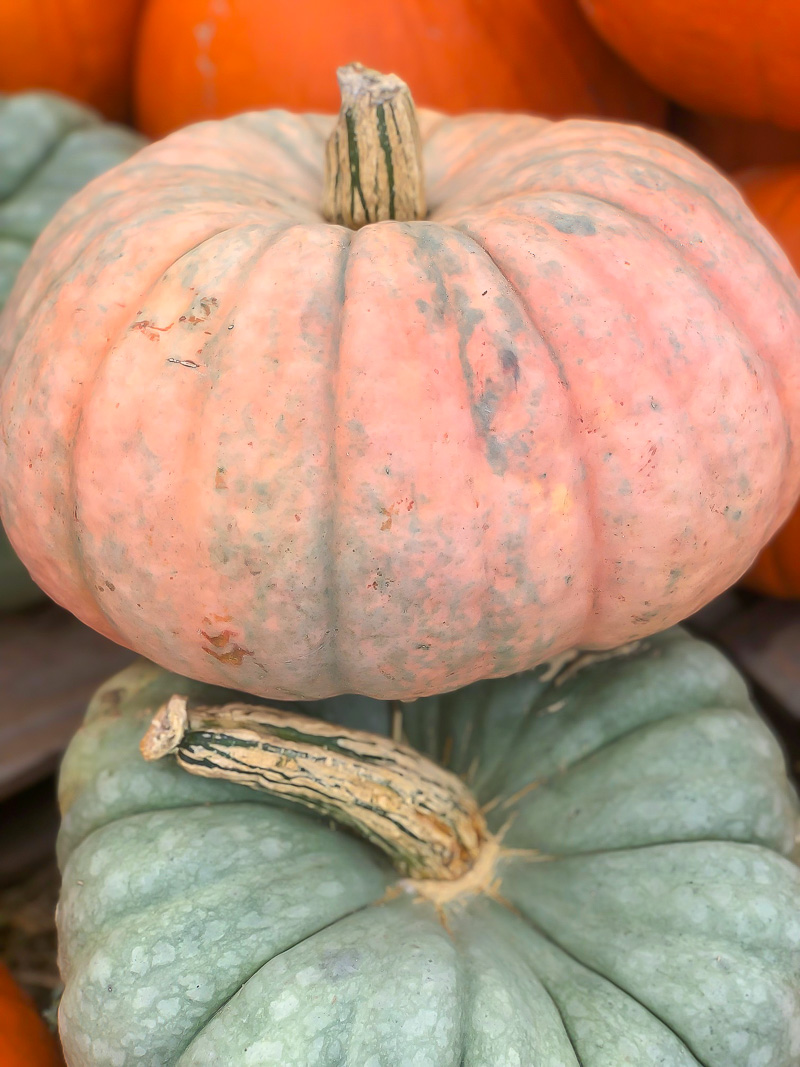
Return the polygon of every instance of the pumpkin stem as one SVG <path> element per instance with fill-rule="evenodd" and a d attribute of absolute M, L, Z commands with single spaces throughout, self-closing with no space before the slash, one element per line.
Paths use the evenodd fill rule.
<path fill-rule="evenodd" d="M 389 219 L 408 221 L 424 218 L 426 211 L 421 137 L 411 94 L 406 84 L 394 74 L 384 75 L 355 63 L 337 69 L 337 74 L 342 100 L 338 121 L 326 145 L 323 214 L 327 220 L 356 230 L 366 224 Z"/>
<path fill-rule="evenodd" d="M 223 706 L 188 708 L 186 698 L 176 695 L 156 713 L 140 745 L 145 760 L 156 760 L 172 753 L 183 768 L 194 774 L 237 782 L 305 806 L 352 829 L 384 851 L 401 874 L 417 879 L 453 880 L 461 877 L 471 868 L 488 836 L 485 821 L 474 798 L 460 778 L 408 747 L 382 736 L 341 727 L 276 708 L 235 703 Z"/>

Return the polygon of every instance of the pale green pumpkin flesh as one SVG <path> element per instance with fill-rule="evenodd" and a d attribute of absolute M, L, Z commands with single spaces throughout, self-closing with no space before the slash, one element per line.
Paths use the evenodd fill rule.
<path fill-rule="evenodd" d="M 794 847 L 798 812 L 781 753 L 750 705 L 741 679 L 718 653 L 675 629 L 618 653 L 564 663 L 405 706 L 405 731 L 412 746 L 449 762 L 472 785 L 495 833 L 507 827 L 493 891 L 437 909 L 402 882 L 376 849 L 246 787 L 191 776 L 169 760 L 146 764 L 137 747 L 155 709 L 176 691 L 204 704 L 231 700 L 230 692 L 187 681 L 142 661 L 110 681 L 97 695 L 66 757 L 61 777 L 63 894 L 59 909 L 61 966 L 66 986 L 59 1017 L 69 1064 L 91 1067 L 584 1067 L 795 1067 L 800 1053 L 800 871 L 788 858 Z M 392 718 L 385 702 L 343 697 L 304 706 L 319 718 L 385 734 Z"/>

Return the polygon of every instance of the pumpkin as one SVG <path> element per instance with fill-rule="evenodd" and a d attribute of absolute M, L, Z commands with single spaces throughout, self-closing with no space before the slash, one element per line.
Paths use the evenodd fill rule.
<path fill-rule="evenodd" d="M 372 222 L 355 231 L 320 216 L 327 134 L 330 189 L 370 218 L 386 217 L 368 203 L 374 188 L 396 203 L 416 137 L 402 141 L 386 111 L 382 122 L 357 126 L 358 156 L 349 170 L 347 134 L 332 120 L 269 111 L 189 128 L 154 144 L 74 198 L 53 223 L 23 270 L 2 321 L 2 513 L 10 538 L 39 584 L 86 623 L 147 657 L 189 676 L 280 699 L 351 692 L 403 700 L 522 670 L 569 647 L 609 648 L 667 627 L 695 610 L 741 575 L 790 509 L 800 482 L 800 360 L 800 290 L 795 272 L 728 182 L 679 143 L 643 128 L 589 121 L 550 122 L 528 116 L 422 117 L 428 215 L 421 220 Z"/>
<path fill-rule="evenodd" d="M 0 10 L 0 90 L 5 92 L 35 89 L 55 90 L 88 104 L 112 119 L 125 119 L 129 111 L 134 32 L 142 0 L 116 0 L 105 4 L 92 0 L 3 0 Z"/>
<path fill-rule="evenodd" d="M 237 0 L 237 4 L 214 4 L 204 0 L 149 0 L 143 16 L 137 46 L 135 98 L 138 126 L 155 138 L 198 119 L 223 117 L 249 109 L 280 106 L 303 111 L 335 111 L 339 103 L 330 71 L 356 57 L 379 69 L 394 70 L 415 88 L 415 96 L 422 105 L 454 112 L 477 109 L 528 110 L 559 117 L 569 114 L 618 117 L 658 124 L 664 119 L 663 100 L 626 67 L 594 34 L 579 10 L 577 0 L 449 0 L 432 5 L 428 0 L 399 0 L 381 8 L 379 18 L 369 0 L 330 0 L 307 7 L 301 33 L 297 29 L 297 10 L 275 0 Z"/>
<path fill-rule="evenodd" d="M 104 124 L 96 113 L 62 96 L 48 93 L 23 93 L 9 96 L 0 93 L 0 309 L 4 305 L 18 272 L 36 238 L 62 204 L 94 177 L 125 159 L 145 143 L 141 136 L 120 126 Z M 0 527 L 0 610 L 15 610 L 41 599 L 43 595 L 19 562 Z"/>
<path fill-rule="evenodd" d="M 403 705 L 402 722 L 409 744 L 463 778 L 484 813 L 489 836 L 475 865 L 455 881 L 401 877 L 378 849 L 310 814 L 232 781 L 193 776 L 170 758 L 145 763 L 137 747 L 158 705 L 181 693 L 193 708 L 237 699 L 140 661 L 101 687 L 65 757 L 60 777 L 62 894 L 58 909 L 60 964 L 65 985 L 58 1021 L 68 1063 L 76 1067 L 366 1065 L 601 1067 L 660 1064 L 666 1067 L 795 1067 L 800 1049 L 800 871 L 788 858 L 797 830 L 797 806 L 777 744 L 750 704 L 742 680 L 718 652 L 676 629 L 611 653 L 568 657 L 530 672 Z M 349 786 L 362 801 L 349 809 L 366 823 L 382 795 L 358 793 L 358 778 L 325 777 L 349 747 L 368 766 L 381 741 L 354 730 L 386 734 L 391 715 L 387 703 L 345 696 L 292 710 L 313 713 L 307 733 L 278 731 L 275 744 L 304 748 L 317 735 L 317 794 Z M 413 771 L 399 778 L 403 802 L 415 792 Z M 201 754 L 213 735 L 200 731 L 190 747 Z M 398 825 L 406 812 L 386 801 Z M 298 766 L 281 761 L 287 783 Z"/>
<path fill-rule="evenodd" d="M 702 114 L 675 106 L 671 110 L 668 129 L 682 138 L 725 171 L 733 171 L 757 165 L 786 163 L 800 160 L 800 130 L 788 130 L 771 124 L 728 117 Z"/>
<path fill-rule="evenodd" d="M 735 177 L 755 213 L 774 235 L 795 266 L 800 268 L 800 164 L 777 167 L 766 167 L 744 171 Z M 744 584 L 760 592 L 783 597 L 800 597 L 800 504 L 798 504 L 787 521 L 760 554 L 744 580 Z"/>
<path fill-rule="evenodd" d="M 755 0 L 733 0 L 722 7 L 716 0 L 580 0 L 581 7 L 601 37 L 653 86 L 685 106 L 705 112 L 767 122 L 800 130 L 800 8 L 794 0 L 778 0 L 766 5 Z"/>
<path fill-rule="evenodd" d="M 33 1003 L 15 982 L 7 967 L 0 961 L 0 1062 L 3 1067 L 64 1067 L 56 1042 L 47 1029 Z"/>

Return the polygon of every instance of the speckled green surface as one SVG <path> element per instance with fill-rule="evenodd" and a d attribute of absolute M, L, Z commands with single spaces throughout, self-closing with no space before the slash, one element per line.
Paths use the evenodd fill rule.
<path fill-rule="evenodd" d="M 20 269 L 37 237 L 64 202 L 91 180 L 131 155 L 147 142 L 134 131 L 104 121 L 92 110 L 55 93 L 29 92 L 9 95 L 0 93 L 0 311 L 5 303 Z M 0 610 L 16 610 L 45 598 L 18 561 L 0 527 Z"/>
<path fill-rule="evenodd" d="M 479 896 L 448 910 L 445 927 L 432 906 L 407 891 L 385 898 L 396 877 L 377 851 L 348 835 L 243 787 L 191 777 L 171 762 L 145 764 L 136 748 L 154 708 L 174 691 L 208 702 L 230 696 L 139 662 L 99 691 L 65 759 L 60 785 L 65 817 L 59 843 L 65 884 L 58 915 L 65 991 L 59 1019 L 69 1067 L 568 1067 L 795 1067 L 800 1060 L 800 871 L 788 860 L 797 832 L 797 806 L 777 744 L 750 705 L 742 681 L 719 654 L 675 629 L 617 654 L 530 672 L 406 706 L 405 728 L 412 745 L 446 760 L 473 785 L 494 830 L 508 826 L 504 844 L 527 852 L 501 861 L 499 900 Z M 319 717 L 384 732 L 390 720 L 386 704 L 361 698 L 340 698 L 309 706 Z"/>

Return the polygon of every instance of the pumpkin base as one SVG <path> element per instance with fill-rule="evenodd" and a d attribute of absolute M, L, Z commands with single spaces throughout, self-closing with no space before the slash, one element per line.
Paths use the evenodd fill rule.
<path fill-rule="evenodd" d="M 532 862 L 544 862 L 553 858 L 536 850 L 507 849 L 502 847 L 502 839 L 509 824 L 497 835 L 486 835 L 471 867 L 459 877 L 454 879 L 427 879 L 403 878 L 390 890 L 385 899 L 391 899 L 403 892 L 433 904 L 445 928 L 447 924 L 445 917 L 447 910 L 465 905 L 476 896 L 486 896 L 509 907 L 501 892 L 502 878 L 500 873 L 503 862 L 506 858 L 526 858 Z"/>

